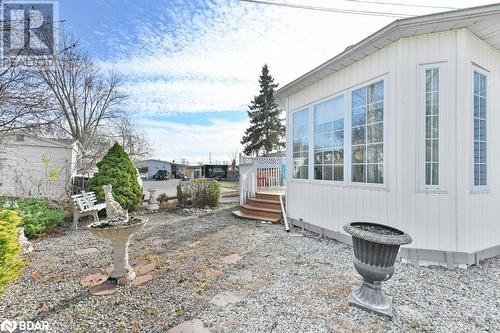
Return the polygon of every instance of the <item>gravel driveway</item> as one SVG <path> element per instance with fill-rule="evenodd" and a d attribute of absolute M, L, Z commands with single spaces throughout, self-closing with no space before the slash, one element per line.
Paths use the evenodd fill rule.
<path fill-rule="evenodd" d="M 397 264 L 395 276 L 385 284 L 385 292 L 393 298 L 395 317 L 391 320 L 347 306 L 347 297 L 351 289 L 361 282 L 353 267 L 351 248 L 335 241 L 318 238 L 310 234 L 286 233 L 283 226 L 236 219 L 226 209 L 211 214 L 196 217 L 164 212 L 152 215 L 146 227 L 134 237 L 130 247 L 130 260 L 133 267 L 143 263 L 155 263 L 154 279 L 140 286 L 126 286 L 107 296 L 93 296 L 79 282 L 86 275 L 104 272 L 110 263 L 111 247 L 84 230 L 63 229 L 56 234 L 38 241 L 21 278 L 7 287 L 0 299 L 0 321 L 5 318 L 17 320 L 48 321 L 52 332 L 166 332 L 175 327 L 171 332 L 181 332 L 180 327 L 198 327 L 198 332 L 391 332 L 463 332 L 500 331 L 500 258 L 493 258 L 466 270 L 449 270 L 439 267 L 417 267 Z"/>

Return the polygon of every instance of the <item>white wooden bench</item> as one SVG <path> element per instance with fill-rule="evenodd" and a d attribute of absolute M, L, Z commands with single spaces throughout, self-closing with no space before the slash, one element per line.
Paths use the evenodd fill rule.
<path fill-rule="evenodd" d="M 73 225 L 74 229 L 78 229 L 78 222 L 81 217 L 88 216 L 92 215 L 95 222 L 99 222 L 98 212 L 106 207 L 105 203 L 97 204 L 96 196 L 94 192 L 86 192 L 82 191 L 82 193 L 72 196 L 74 206 L 73 213 Z"/>

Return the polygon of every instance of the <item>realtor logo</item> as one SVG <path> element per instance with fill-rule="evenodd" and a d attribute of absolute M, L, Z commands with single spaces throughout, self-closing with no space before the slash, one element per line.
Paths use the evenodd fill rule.
<path fill-rule="evenodd" d="M 0 324 L 0 332 L 6 332 L 13 333 L 17 328 L 20 332 L 43 331 L 50 331 L 49 323 L 46 321 L 35 321 L 37 322 L 29 321 L 18 321 L 6 319 Z"/>
<path fill-rule="evenodd" d="M 6 319 L 0 324 L 0 331 L 5 332 L 9 332 L 11 333 L 15 331 L 17 327 L 17 322 Z"/>
<path fill-rule="evenodd" d="M 1 46 L 3 58 L 32 57 L 39 57 L 50 56 L 54 54 L 57 44 L 56 28 L 57 16 L 57 2 L 50 0 L 33 1 L 15 0 L 7 0 L 1 2 L 2 31 Z"/>

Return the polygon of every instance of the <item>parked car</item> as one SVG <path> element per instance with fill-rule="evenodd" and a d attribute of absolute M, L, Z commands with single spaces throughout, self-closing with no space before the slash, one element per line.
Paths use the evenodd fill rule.
<path fill-rule="evenodd" d="M 164 170 L 160 170 L 153 176 L 153 180 L 154 179 L 158 181 L 167 180 L 169 179 L 169 175 L 168 171 Z"/>
<path fill-rule="evenodd" d="M 210 174 L 207 178 L 206 176 L 207 179 L 211 179 L 219 181 L 221 181 L 221 177 L 217 175 L 213 174 L 211 176 Z"/>
<path fill-rule="evenodd" d="M 90 180 L 90 177 L 82 175 L 77 175 L 72 178 L 72 194 L 78 194 L 87 187 Z"/>

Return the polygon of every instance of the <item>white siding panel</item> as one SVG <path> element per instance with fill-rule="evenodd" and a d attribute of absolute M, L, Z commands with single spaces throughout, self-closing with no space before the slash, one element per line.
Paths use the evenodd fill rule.
<path fill-rule="evenodd" d="M 500 214 L 498 207 L 500 200 L 500 111 L 500 96 L 498 92 L 500 88 L 500 53 L 474 35 L 463 32 L 465 56 L 461 64 L 461 72 L 467 73 L 462 88 L 470 92 L 472 88 L 472 69 L 474 64 L 488 70 L 487 83 L 487 131 L 488 153 L 487 158 L 489 187 L 484 191 L 470 191 L 470 184 L 472 184 L 471 168 L 472 146 L 472 98 L 470 93 L 464 98 L 463 109 L 467 123 L 468 131 L 467 141 L 464 145 L 469 153 L 465 162 L 470 170 L 464 175 L 468 180 L 469 190 L 464 198 L 463 204 L 468 210 L 462 223 L 466 224 L 466 235 L 470 250 L 478 250 L 498 245 L 500 241 Z"/>
<path fill-rule="evenodd" d="M 52 199 L 61 199 L 66 197 L 72 174 L 74 173 L 72 161 L 74 160 L 74 150 L 70 147 L 55 146 L 42 141 L 38 141 L 27 137 L 23 143 L 13 143 L 9 144 L 6 150 L 1 153 L 2 163 L 0 194 L 4 194 L 23 197 L 48 197 Z"/>
<path fill-rule="evenodd" d="M 404 38 L 300 91 L 289 97 L 289 111 L 299 109 L 368 81 L 385 75 L 386 103 L 385 117 L 386 143 L 385 149 L 386 169 L 386 188 L 372 188 L 346 184 L 342 185 L 311 181 L 298 181 L 289 178 L 286 186 L 289 216 L 341 233 L 343 224 L 354 221 L 371 221 L 391 225 L 406 231 L 413 236 L 414 242 L 408 247 L 454 251 L 463 251 L 467 246 L 457 243 L 456 193 L 456 180 L 464 175 L 457 175 L 457 156 L 455 145 L 457 138 L 455 93 L 457 78 L 455 74 L 457 31 L 451 31 L 415 37 Z M 443 62 L 446 69 L 441 79 L 446 81 L 442 113 L 446 120 L 445 143 L 446 149 L 442 152 L 443 160 L 447 161 L 445 177 L 446 191 L 420 191 L 418 185 L 419 159 L 418 148 L 420 144 L 419 115 L 418 75 L 419 65 Z M 289 153 L 288 166 L 292 163 Z"/>

